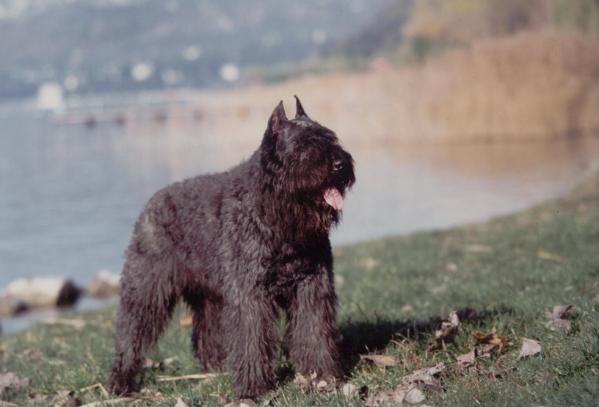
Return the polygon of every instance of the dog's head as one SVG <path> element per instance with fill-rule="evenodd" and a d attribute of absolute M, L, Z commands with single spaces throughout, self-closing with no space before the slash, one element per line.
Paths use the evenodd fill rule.
<path fill-rule="evenodd" d="M 346 190 L 352 186 L 355 181 L 353 157 L 342 148 L 335 133 L 309 118 L 296 95 L 296 117 L 290 121 L 287 117 L 281 101 L 271 115 L 261 146 L 261 156 L 263 168 L 274 175 L 281 187 L 304 205 L 312 206 L 332 216 L 333 221 L 337 221 L 339 214 L 343 209 L 343 201 Z"/>

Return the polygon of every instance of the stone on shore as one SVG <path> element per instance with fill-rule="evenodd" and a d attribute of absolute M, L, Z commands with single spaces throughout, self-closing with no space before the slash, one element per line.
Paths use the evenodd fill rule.
<path fill-rule="evenodd" d="M 70 307 L 77 303 L 83 292 L 84 291 L 72 281 L 62 277 L 28 277 L 18 279 L 9 284 L 0 294 L 0 315 L 15 315 L 31 309 L 55 308 Z"/>
<path fill-rule="evenodd" d="M 86 291 L 91 297 L 98 298 L 107 298 L 119 295 L 120 291 L 120 275 L 108 270 L 100 270 L 89 285 Z"/>

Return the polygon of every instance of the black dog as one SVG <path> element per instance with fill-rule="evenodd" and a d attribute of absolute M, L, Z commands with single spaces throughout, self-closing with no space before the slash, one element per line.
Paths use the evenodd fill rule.
<path fill-rule="evenodd" d="M 123 271 L 121 300 L 116 329 L 116 346 L 110 379 L 110 389 L 119 395 L 138 390 L 140 369 L 145 352 L 156 342 L 178 301 L 182 298 L 193 310 L 193 347 L 205 369 L 222 369 L 226 361 L 232 373 L 237 394 L 242 398 L 255 398 L 274 386 L 277 339 L 276 323 L 279 309 L 287 313 L 286 347 L 297 372 L 308 375 L 314 373 L 321 377 L 339 377 L 341 372 L 336 341 L 336 297 L 333 281 L 333 261 L 328 233 L 330 229 L 339 219 L 345 191 L 355 182 L 352 156 L 342 148 L 333 132 L 308 118 L 297 98 L 296 118 L 288 121 L 281 101 L 271 116 L 260 147 L 248 160 L 223 173 L 195 177 L 166 187 L 152 197 L 136 223 Z"/>

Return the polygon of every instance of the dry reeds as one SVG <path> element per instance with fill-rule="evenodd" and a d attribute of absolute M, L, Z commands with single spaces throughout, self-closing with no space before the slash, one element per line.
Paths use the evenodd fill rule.
<path fill-rule="evenodd" d="M 573 136 L 599 131 L 599 43 L 584 37 L 553 32 L 531 32 L 503 38 L 482 40 L 467 48 L 453 50 L 418 67 L 395 69 L 385 64 L 373 64 L 376 69 L 360 74 L 336 74 L 298 79 L 272 86 L 259 85 L 239 91 L 200 95 L 197 102 L 216 115 L 216 131 L 223 134 L 235 133 L 244 138 L 264 129 L 264 119 L 279 99 L 299 94 L 310 112 L 316 112 L 315 117 L 338 131 L 346 139 L 392 142 L 510 140 L 541 139 Z M 241 110 L 248 111 L 241 121 L 234 112 Z M 227 120 L 218 120 L 219 115 Z"/>

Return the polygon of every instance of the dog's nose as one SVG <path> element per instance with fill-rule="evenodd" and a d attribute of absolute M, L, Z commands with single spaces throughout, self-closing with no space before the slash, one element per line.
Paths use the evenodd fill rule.
<path fill-rule="evenodd" d="M 343 168 L 343 162 L 340 160 L 335 160 L 333 164 L 333 171 L 336 172 L 341 171 Z"/>

